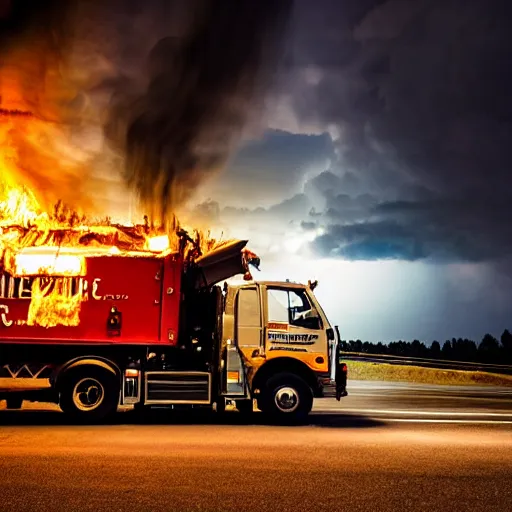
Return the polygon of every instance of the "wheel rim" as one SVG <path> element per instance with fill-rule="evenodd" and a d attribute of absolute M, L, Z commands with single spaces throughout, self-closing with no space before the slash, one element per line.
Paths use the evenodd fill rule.
<path fill-rule="evenodd" d="M 298 392 L 294 388 L 288 387 L 283 387 L 278 390 L 275 395 L 275 403 L 278 409 L 282 412 L 288 413 L 293 412 L 298 408 L 300 401 Z"/>
<path fill-rule="evenodd" d="M 90 377 L 82 379 L 74 386 L 72 397 L 74 405 L 81 411 L 90 411 L 95 409 L 100 406 L 104 398 L 104 388 L 100 381 Z"/>

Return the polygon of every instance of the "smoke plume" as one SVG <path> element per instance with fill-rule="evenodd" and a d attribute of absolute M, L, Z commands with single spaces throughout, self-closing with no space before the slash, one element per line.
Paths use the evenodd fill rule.
<path fill-rule="evenodd" d="M 193 6 L 188 29 L 183 35 L 161 38 L 151 51 L 148 68 L 149 84 L 143 93 L 132 97 L 125 82 L 117 89 L 112 114 L 114 140 L 122 145 L 126 157 L 126 179 L 140 194 L 145 204 L 158 204 L 163 215 L 183 203 L 206 176 L 223 165 L 244 125 L 251 102 L 258 99 L 257 92 L 269 77 L 278 49 L 279 38 L 284 28 L 283 23 L 290 7 L 291 1 L 261 0 L 257 2 L 235 0 L 201 1 Z"/>
<path fill-rule="evenodd" d="M 105 172 L 115 178 L 113 151 L 123 163 L 121 175 L 154 218 L 163 219 L 190 198 L 198 184 L 223 166 L 235 146 L 251 114 L 257 111 L 265 91 L 275 78 L 283 48 L 283 37 L 293 0 L 104 0 L 75 0 L 4 2 L 0 8 L 0 69 L 14 69 L 17 79 L 16 94 L 5 97 L 5 80 L 0 82 L 2 97 L 0 108 L 28 110 L 40 119 L 51 123 L 70 139 L 85 132 L 103 135 L 102 142 L 94 144 L 76 167 L 68 165 L 60 169 L 36 169 L 33 164 L 29 174 L 38 173 L 50 182 L 67 173 L 85 182 L 96 172 L 92 167 L 100 162 L 105 168 L 105 155 L 109 155 L 112 168 Z M 73 180 L 63 179 L 67 187 L 75 187 Z M 57 151 L 52 151 L 54 164 Z"/>

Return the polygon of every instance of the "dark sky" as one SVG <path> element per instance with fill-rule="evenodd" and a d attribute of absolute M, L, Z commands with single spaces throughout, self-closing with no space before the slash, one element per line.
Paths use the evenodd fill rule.
<path fill-rule="evenodd" d="M 224 176 L 209 186 L 203 194 L 219 202 L 219 215 L 225 222 L 252 225 L 269 247 L 273 244 L 263 233 L 269 224 L 281 240 L 293 233 L 304 242 L 297 251 L 314 261 L 315 268 L 339 260 L 337 275 L 341 287 L 345 272 L 361 272 L 361 280 L 348 279 L 353 293 L 382 294 L 382 301 L 364 315 L 348 302 L 350 321 L 334 304 L 328 308 L 354 337 L 359 331 L 372 338 L 480 336 L 488 329 L 498 334 L 512 322 L 512 248 L 510 152 L 512 145 L 512 38 L 507 37 L 512 20 L 512 4 L 506 1 L 420 0 L 321 0 L 314 2 L 298 0 L 296 6 L 286 70 L 279 90 L 269 102 L 268 132 L 239 151 Z M 403 293 L 400 277 L 429 276 L 419 289 L 409 290 L 404 306 L 396 296 Z M 397 293 L 383 296 L 381 284 L 392 267 L 396 278 L 385 284 Z M 365 278 L 365 261 L 368 269 L 382 266 L 371 282 Z M 348 259 L 357 263 L 359 271 L 343 269 Z M 396 307 L 390 309 L 387 300 L 396 300 Z M 386 324 L 380 331 L 374 320 Z M 324 292 L 331 302 L 336 294 Z M 222 210 L 228 204 L 239 208 Z"/>

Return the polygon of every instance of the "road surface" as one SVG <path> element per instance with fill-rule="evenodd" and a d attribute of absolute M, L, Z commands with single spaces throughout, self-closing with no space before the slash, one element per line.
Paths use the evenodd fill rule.
<path fill-rule="evenodd" d="M 114 424 L 98 426 L 78 426 L 67 423 L 60 413 L 39 408 L 18 412 L 1 411 L 0 416 L 0 470 L 2 486 L 0 511 L 198 511 L 389 511 L 393 510 L 512 511 L 512 392 L 502 389 L 429 387 L 379 383 L 351 382 L 349 388 L 350 396 L 338 403 L 330 398 L 319 400 L 309 425 L 297 427 L 267 425 L 257 413 L 251 421 L 244 420 L 236 413 L 227 414 L 221 422 L 214 416 L 178 416 L 158 411 L 142 421 L 130 412 L 119 414 Z"/>

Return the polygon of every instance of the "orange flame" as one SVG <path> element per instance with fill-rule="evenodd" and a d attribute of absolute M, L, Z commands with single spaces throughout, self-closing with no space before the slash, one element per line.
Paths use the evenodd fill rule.
<path fill-rule="evenodd" d="M 106 251 L 128 256 L 142 252 L 157 256 L 179 249 L 178 222 L 166 229 L 151 226 L 148 221 L 140 225 L 114 225 L 106 214 L 101 220 L 91 221 L 85 214 L 92 211 L 91 188 L 87 189 L 90 163 L 87 153 L 70 142 L 70 121 L 76 124 L 87 120 L 87 115 L 76 116 L 80 109 L 69 107 L 76 99 L 73 88 L 63 82 L 59 72 L 59 59 L 47 55 L 34 43 L 11 52 L 0 65 L 0 276 L 4 279 L 25 278 L 29 280 L 31 301 L 26 324 L 47 327 L 59 325 L 77 326 L 79 321 L 82 297 L 70 284 L 74 276 L 83 274 L 83 267 L 76 263 L 86 255 Z M 188 246 L 188 255 L 193 258 L 217 248 L 224 243 L 213 239 L 207 234 L 195 232 L 196 243 Z M 80 209 L 66 208 L 64 202 Z"/>

